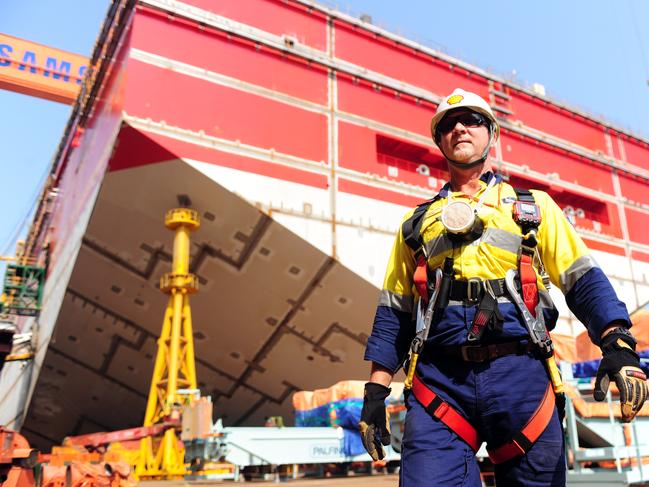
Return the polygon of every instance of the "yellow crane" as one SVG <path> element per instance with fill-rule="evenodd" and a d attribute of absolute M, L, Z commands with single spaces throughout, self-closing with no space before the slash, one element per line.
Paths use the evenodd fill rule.
<path fill-rule="evenodd" d="M 178 208 L 168 211 L 165 217 L 165 226 L 174 232 L 172 271 L 161 278 L 160 290 L 169 296 L 162 327 L 144 421 L 144 427 L 150 427 L 158 424 L 179 422 L 182 408 L 187 396 L 182 394 L 182 390 L 195 390 L 197 386 L 189 295 L 197 292 L 198 284 L 196 276 L 189 272 L 190 241 L 189 234 L 200 227 L 197 211 L 185 208 Z M 149 436 L 141 440 L 139 460 L 136 469 L 136 474 L 140 479 L 163 478 L 182 478 L 186 473 L 184 462 L 184 448 L 177 435 L 176 428 L 168 427 L 162 437 Z"/>

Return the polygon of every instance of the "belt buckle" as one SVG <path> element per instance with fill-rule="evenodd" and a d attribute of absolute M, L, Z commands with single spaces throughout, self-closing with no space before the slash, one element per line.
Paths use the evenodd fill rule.
<path fill-rule="evenodd" d="M 467 281 L 467 302 L 477 302 L 480 297 L 480 293 L 482 286 L 482 280 L 478 278 L 469 278 Z"/>
<path fill-rule="evenodd" d="M 486 358 L 484 354 L 479 352 L 485 349 L 481 346 L 462 346 L 460 348 L 461 352 L 461 356 L 464 361 L 471 362 L 484 362 Z"/>

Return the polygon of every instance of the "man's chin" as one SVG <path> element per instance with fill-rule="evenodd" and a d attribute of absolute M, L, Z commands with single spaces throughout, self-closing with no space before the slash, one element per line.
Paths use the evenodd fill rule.
<path fill-rule="evenodd" d="M 480 157 L 474 154 L 458 153 L 460 154 L 455 154 L 453 160 L 458 164 L 465 164 L 469 165 L 470 164 L 479 158 Z"/>

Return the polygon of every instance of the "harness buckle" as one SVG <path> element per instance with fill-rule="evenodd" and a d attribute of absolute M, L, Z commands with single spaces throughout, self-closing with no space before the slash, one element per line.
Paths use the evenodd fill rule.
<path fill-rule="evenodd" d="M 480 299 L 481 295 L 482 284 L 482 280 L 474 277 L 467 280 L 467 301 L 475 303 Z"/>
<path fill-rule="evenodd" d="M 436 417 L 440 420 L 442 419 L 449 410 L 450 407 L 448 403 L 444 402 L 443 401 L 435 411 L 434 414 L 435 418 Z"/>
<path fill-rule="evenodd" d="M 525 240 L 523 240 L 520 247 L 519 254 L 524 255 L 530 256 L 534 259 L 536 252 L 536 247 L 531 245 L 527 245 Z"/>

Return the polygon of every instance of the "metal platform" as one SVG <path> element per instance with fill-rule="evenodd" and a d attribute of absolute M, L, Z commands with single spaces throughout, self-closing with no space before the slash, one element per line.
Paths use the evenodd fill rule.
<path fill-rule="evenodd" d="M 301 428 L 297 427 L 273 428 L 237 427 L 239 428 L 224 428 L 223 432 L 227 446 L 225 460 L 241 467 L 263 465 L 283 465 L 329 463 L 358 462 L 371 462 L 369 454 L 350 456 L 345 455 L 343 447 L 343 437 L 344 433 L 342 428 L 322 427 Z M 386 449 L 386 461 L 400 461 L 400 455 L 389 446 Z"/>
<path fill-rule="evenodd" d="M 624 429 L 625 425 L 616 419 L 615 410 L 619 407 L 618 403 L 613 401 L 609 390 L 607 397 L 609 418 L 579 416 L 575 409 L 572 399 L 567 395 L 566 414 L 566 439 L 569 465 L 567 485 L 629 486 L 634 485 L 649 485 L 649 465 L 643 465 L 643 457 L 649 457 L 649 417 L 637 417 L 628 427 L 631 433 L 630 438 L 625 438 Z M 584 398 L 590 398 L 591 392 L 590 384 L 582 384 L 577 387 Z M 568 371 L 564 369 L 564 377 Z"/>
<path fill-rule="evenodd" d="M 603 472 L 599 469 L 583 469 L 579 472 L 568 471 L 566 486 L 592 486 L 611 487 L 637 485 L 635 486 L 649 485 L 646 475 L 644 480 L 633 472 Z"/>

